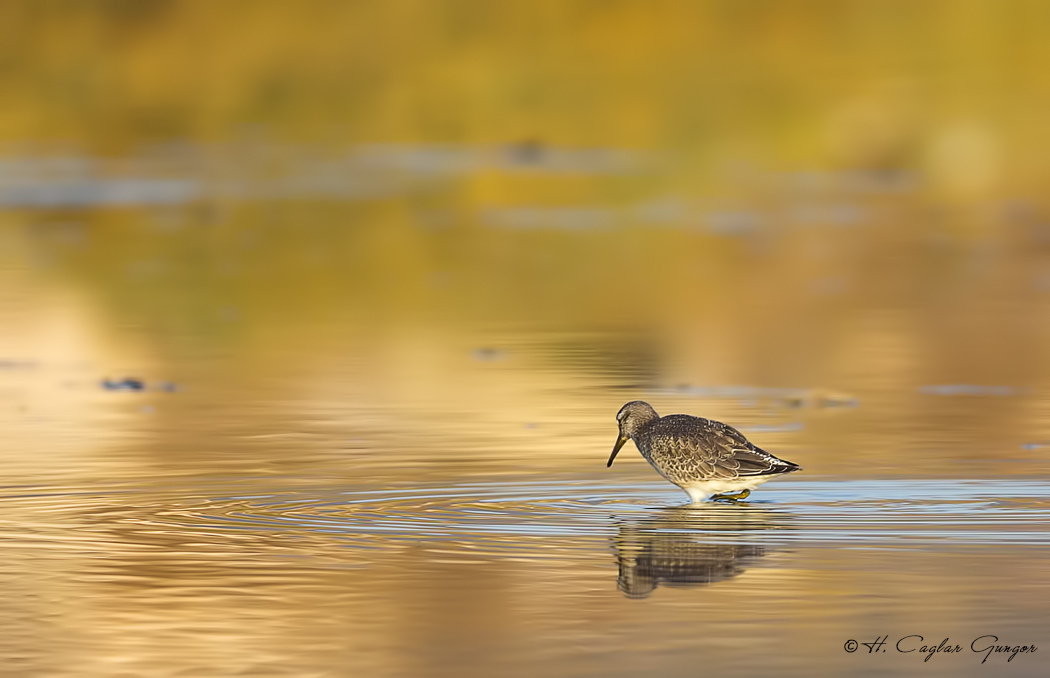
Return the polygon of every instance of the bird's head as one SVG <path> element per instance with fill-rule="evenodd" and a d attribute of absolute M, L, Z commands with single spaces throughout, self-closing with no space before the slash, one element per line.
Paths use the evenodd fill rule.
<path fill-rule="evenodd" d="M 609 459 L 607 466 L 611 466 L 621 447 L 641 429 L 659 417 L 655 410 L 648 403 L 641 401 L 633 401 L 624 405 L 616 416 L 619 426 L 619 436 Z"/>

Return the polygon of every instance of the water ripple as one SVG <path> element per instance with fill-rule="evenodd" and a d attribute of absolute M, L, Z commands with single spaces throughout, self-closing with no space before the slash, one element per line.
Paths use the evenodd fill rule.
<path fill-rule="evenodd" d="M 594 482 L 577 478 L 529 479 L 454 483 L 437 486 L 395 486 L 348 489 L 344 486 L 314 485 L 289 489 L 273 478 L 245 479 L 243 493 L 230 495 L 227 481 L 211 495 L 197 484 L 192 491 L 122 488 L 106 492 L 59 488 L 10 488 L 0 496 L 5 515 L 18 516 L 22 531 L 5 530 L 4 538 L 39 546 L 71 544 L 67 536 L 108 545 L 130 540 L 135 546 L 148 548 L 209 543 L 224 549 L 263 544 L 294 547 L 305 555 L 328 553 L 334 548 L 383 549 L 415 544 L 512 555 L 527 558 L 546 558 L 580 549 L 603 549 L 626 533 L 640 530 L 645 534 L 674 534 L 692 543 L 758 543 L 764 546 L 873 547 L 941 549 L 976 544 L 1050 545 L 1050 483 L 1028 480 L 785 480 L 762 488 L 748 503 L 687 505 L 678 491 L 661 482 Z"/>
<path fill-rule="evenodd" d="M 361 490 L 301 490 L 246 497 L 215 498 L 161 512 L 154 518 L 172 527 L 189 530 L 209 529 L 324 534 L 350 545 L 373 544 L 377 539 L 414 541 L 507 542 L 526 537 L 545 537 L 566 540 L 609 538 L 625 523 L 650 523 L 655 516 L 674 512 L 674 519 L 659 529 L 682 530 L 711 539 L 734 539 L 764 530 L 775 541 L 916 545 L 1000 543 L 1050 544 L 1050 484 L 1030 481 L 878 480 L 785 482 L 756 494 L 752 502 L 737 505 L 710 503 L 692 507 L 682 504 L 677 493 L 658 483 L 612 484 L 562 480 L 549 480 Z"/>

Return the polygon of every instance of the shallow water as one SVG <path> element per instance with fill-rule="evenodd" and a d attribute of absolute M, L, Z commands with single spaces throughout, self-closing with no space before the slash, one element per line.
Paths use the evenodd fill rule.
<path fill-rule="evenodd" d="M 31 674 L 229 674 L 320 675 L 362 672 L 375 675 L 594 674 L 630 675 L 643 670 L 691 676 L 699 664 L 795 675 L 829 672 L 931 671 L 940 675 L 976 675 L 989 669 L 1041 676 L 1040 655 L 991 656 L 989 668 L 967 644 L 984 634 L 995 634 L 1013 644 L 1039 644 L 1050 628 L 1043 597 L 1050 583 L 1045 564 L 1050 551 L 1050 484 L 1033 480 L 785 479 L 767 486 L 747 504 L 682 505 L 682 494 L 650 478 L 604 480 L 596 474 L 504 474 L 436 485 L 377 471 L 367 482 L 282 476 L 157 479 L 79 487 L 6 487 L 2 494 L 5 560 L 0 575 L 7 602 L 1 646 L 9 664 Z M 943 636 L 967 645 L 961 655 L 937 655 L 919 669 L 923 656 L 897 651 L 895 641 L 915 633 L 938 644 Z M 848 639 L 870 644 L 887 633 L 894 639 L 886 656 L 844 652 Z"/>
<path fill-rule="evenodd" d="M 376 675 L 695 675 L 699 671 L 798 676 L 856 674 L 1044 675 L 1050 636 L 1050 447 L 1050 385 L 1040 291 L 1019 292 L 1008 305 L 996 293 L 945 309 L 940 301 L 870 300 L 858 293 L 827 307 L 802 288 L 778 296 L 778 332 L 741 332 L 763 305 L 733 287 L 721 291 L 738 302 L 679 314 L 680 303 L 711 291 L 675 277 L 638 283 L 669 297 L 644 311 L 643 322 L 617 328 L 618 304 L 570 314 L 536 285 L 510 284 L 480 259 L 454 270 L 458 276 L 491 276 L 520 314 L 516 322 L 492 320 L 486 297 L 374 290 L 388 275 L 298 256 L 322 242 L 339 252 L 342 230 L 320 228 L 308 238 L 244 217 L 242 228 L 274 246 L 256 259 L 239 259 L 240 240 L 208 244 L 205 263 L 181 250 L 197 247 L 203 231 L 156 232 L 145 215 L 84 215 L 85 244 L 38 237 L 32 218 L 6 226 L 1 295 L 0 422 L 5 432 L 0 512 L 1 658 L 17 675 Z M 805 469 L 764 485 L 745 503 L 687 506 L 685 494 L 662 481 L 630 447 L 607 469 L 619 405 L 640 397 L 663 413 L 692 412 L 735 424 L 755 442 Z M 465 234 L 452 247 L 525 247 L 518 256 L 540 256 L 548 247 L 509 235 Z M 549 272 L 573 295 L 605 299 L 561 264 Z M 988 634 L 1037 652 L 983 656 Z M 664 234 L 675 246 L 720 247 L 705 234 Z M 591 245 L 607 252 L 628 233 L 589 234 Z M 960 653 L 924 653 L 947 637 Z M 764 253 L 737 252 L 740 266 L 762 261 Z M 1035 265 L 1002 254 L 992 267 Z M 941 325 L 967 328 L 944 344 Z M 778 274 L 762 283 L 771 295 L 786 278 Z M 139 279 L 143 256 L 160 272 Z M 228 280 L 217 272 L 232 261 L 242 267 Z M 991 330 L 974 315 L 997 318 Z M 282 278 L 264 272 L 290 265 Z"/>
<path fill-rule="evenodd" d="M 765 675 L 1044 675 L 1043 650 L 983 656 L 993 634 L 1010 646 L 1050 646 L 1050 374 L 1040 357 L 1046 331 L 1033 317 L 1044 303 L 1038 292 L 1005 309 L 995 295 L 941 313 L 970 330 L 943 345 L 927 322 L 932 306 L 873 304 L 854 294 L 855 307 L 810 307 L 808 292 L 780 295 L 785 336 L 736 332 L 755 304 L 675 313 L 678 302 L 707 288 L 644 283 L 672 296 L 648 323 L 609 328 L 619 308 L 590 309 L 571 322 L 555 304 L 522 314 L 516 323 L 490 321 L 461 297 L 433 297 L 431 306 L 384 292 L 387 316 L 343 277 L 365 274 L 370 287 L 386 274 L 350 272 L 306 260 L 283 280 L 264 277 L 260 269 L 295 261 L 300 247 L 314 246 L 248 218 L 243 227 L 277 247 L 257 261 L 242 261 L 251 289 L 132 284 L 141 252 L 114 268 L 112 247 L 169 248 L 174 253 L 200 239 L 200 232 L 155 233 L 147 220 L 106 235 L 112 216 L 89 216 L 88 244 L 35 239 L 25 224 L 9 226 L 0 309 L 5 327 L 0 393 L 5 485 L 0 489 L 0 656 L 16 675 L 695 675 L 700 669 Z M 685 506 L 686 494 L 663 482 L 631 448 L 604 468 L 616 433 L 614 414 L 627 399 L 652 401 L 662 413 L 697 413 L 738 425 L 755 442 L 805 468 L 760 487 L 746 503 Z M 215 275 L 212 264 L 157 250 L 155 263 L 175 281 Z M 990 335 L 972 318 L 975 304 L 1012 332 L 999 337 L 1003 350 L 975 360 Z M 527 309 L 537 287 L 509 285 L 503 292 Z M 218 267 L 237 259 L 238 244 L 209 246 Z M 584 294 L 570 267 L 554 269 L 570 294 Z M 594 234 L 592 245 L 607 249 L 626 234 Z M 338 247 L 341 235 L 323 229 L 310 238 Z M 922 652 L 946 639 L 962 653 Z M 710 236 L 663 234 L 683 246 Z M 742 264 L 765 254 L 734 254 Z"/>

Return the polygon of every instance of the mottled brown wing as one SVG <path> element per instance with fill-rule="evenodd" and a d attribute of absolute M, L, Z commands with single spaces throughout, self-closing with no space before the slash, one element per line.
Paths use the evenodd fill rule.
<path fill-rule="evenodd" d="M 706 479 L 728 479 L 779 472 L 778 468 L 783 462 L 753 445 L 738 431 L 732 427 L 712 420 L 684 415 L 671 415 L 661 419 L 649 434 L 654 459 L 671 481 Z"/>

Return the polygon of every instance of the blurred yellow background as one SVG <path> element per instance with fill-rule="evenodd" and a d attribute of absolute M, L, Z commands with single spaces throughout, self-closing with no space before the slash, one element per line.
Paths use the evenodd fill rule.
<path fill-rule="evenodd" d="M 626 387 L 749 386 L 816 389 L 886 401 L 887 415 L 906 417 L 931 399 L 916 389 L 954 383 L 1031 388 L 1046 383 L 1050 228 L 1040 193 L 1048 171 L 1044 112 L 1047 8 L 1043 3 L 482 2 L 236 3 L 5 3 L 0 28 L 0 206 L 6 325 L 3 352 L 12 361 L 37 361 L 34 346 L 55 346 L 49 360 L 93 361 L 97 375 L 143 367 L 177 380 L 206 354 L 224 356 L 208 366 L 211 382 L 242 385 L 264 373 L 284 387 L 349 407 L 363 398 L 418 412 L 462 403 L 451 417 L 501 410 L 500 418 L 539 421 L 550 396 L 488 366 L 479 354 L 519 360 L 534 344 L 575 342 L 604 357 L 606 374 Z M 356 358 L 371 387 L 325 384 Z M 44 331 L 92 335 L 98 354 L 45 338 Z M 1011 409 L 1030 439 L 1049 435 L 1038 413 Z M 587 358 L 569 355 L 557 367 L 571 383 Z M 687 405 L 730 417 L 724 402 L 691 399 Z M 623 398 L 615 392 L 587 398 L 603 412 Z"/>

